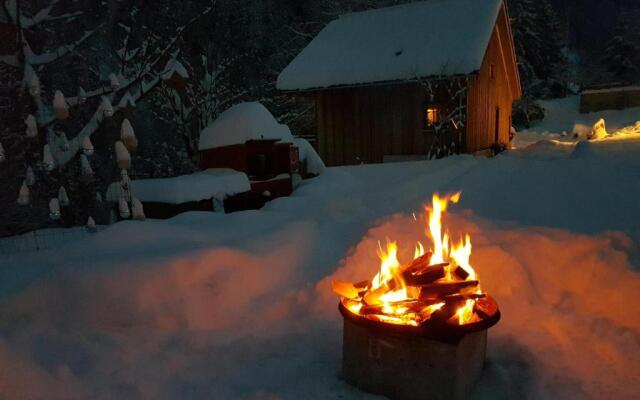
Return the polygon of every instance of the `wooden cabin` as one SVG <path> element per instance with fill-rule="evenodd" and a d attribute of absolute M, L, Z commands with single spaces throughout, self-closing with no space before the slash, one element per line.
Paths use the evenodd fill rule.
<path fill-rule="evenodd" d="M 344 165 L 412 159 L 438 158 L 463 152 L 474 153 L 492 149 L 496 145 L 509 147 L 511 124 L 512 103 L 522 95 L 507 7 L 502 0 L 430 0 L 341 16 L 327 25 L 285 69 L 278 78 L 277 87 L 294 95 L 306 97 L 314 102 L 318 151 L 327 165 Z"/>

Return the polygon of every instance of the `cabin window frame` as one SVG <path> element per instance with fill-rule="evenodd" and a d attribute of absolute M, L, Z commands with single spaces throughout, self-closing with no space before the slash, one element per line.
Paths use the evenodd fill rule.
<path fill-rule="evenodd" d="M 422 126 L 424 131 L 428 131 L 432 132 L 436 130 L 436 126 L 440 124 L 442 128 L 443 124 L 442 116 L 447 113 L 447 105 L 443 103 L 437 102 L 425 102 L 422 108 L 421 114 Z M 435 119 L 433 123 L 430 123 L 428 116 L 430 110 L 433 110 L 435 114 Z"/>
<path fill-rule="evenodd" d="M 439 118 L 441 110 L 440 107 L 433 105 L 429 105 L 423 110 L 423 115 L 424 123 L 426 128 L 433 128 L 439 122 Z"/>

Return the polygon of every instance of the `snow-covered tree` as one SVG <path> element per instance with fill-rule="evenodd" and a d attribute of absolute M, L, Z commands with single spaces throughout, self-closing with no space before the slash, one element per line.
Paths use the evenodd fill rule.
<path fill-rule="evenodd" d="M 640 6 L 635 6 L 624 9 L 616 27 L 606 46 L 601 62 L 606 71 L 611 74 L 611 80 L 615 80 L 626 83 L 637 83 L 640 79 L 640 30 L 638 27 L 638 23 L 640 16 Z"/>
<path fill-rule="evenodd" d="M 95 203 L 96 196 L 120 176 L 113 145 L 122 135 L 119 128 L 125 118 L 131 118 L 132 106 L 145 99 L 164 82 L 162 75 L 168 59 L 175 58 L 179 52 L 177 45 L 185 31 L 197 21 L 207 16 L 215 8 L 215 1 L 191 1 L 172 12 L 169 7 L 176 3 L 166 0 L 149 3 L 133 0 L 119 0 L 72 2 L 53 0 L 26 2 L 15 0 L 0 0 L 0 22 L 11 37 L 3 36 L 0 48 L 0 105 L 7 103 L 10 107 L 0 107 L 0 119 L 9 126 L 0 132 L 6 161 L 0 173 L 0 184 L 3 188 L 1 203 L 15 205 L 27 165 L 32 167 L 38 179 L 30 191 L 29 207 L 2 207 L 0 214 L 0 236 L 17 233 L 43 225 L 47 219 L 49 199 L 56 196 L 57 187 L 64 185 L 74 206 L 73 214 L 62 215 L 65 224 L 83 225 L 90 213 L 99 219 L 105 212 L 95 212 L 95 207 L 111 207 L 108 203 Z M 127 128 L 127 143 L 134 150 L 137 139 L 132 131 Z M 157 28 L 150 32 L 151 25 Z"/>
<path fill-rule="evenodd" d="M 556 12 L 547 0 L 508 0 L 508 3 L 520 73 L 525 95 L 537 98 L 559 96 L 564 95 L 566 82 L 564 82 L 566 67 L 566 62 L 563 50 L 565 39 L 564 28 Z"/>

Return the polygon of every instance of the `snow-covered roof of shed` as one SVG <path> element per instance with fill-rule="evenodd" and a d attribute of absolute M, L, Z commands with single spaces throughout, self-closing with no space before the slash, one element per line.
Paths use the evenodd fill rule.
<path fill-rule="evenodd" d="M 281 90 L 305 90 L 338 86 L 405 80 L 438 76 L 468 74 L 479 70 L 502 4 L 502 0 L 430 0 L 415 3 L 345 15 L 329 23 L 285 69 L 278 78 L 277 87 Z"/>
<path fill-rule="evenodd" d="M 237 104 L 225 111 L 212 123 L 203 130 L 200 135 L 199 148 L 200 151 L 237 144 L 242 144 L 250 140 L 278 140 L 291 143 L 293 142 L 293 137 L 287 125 L 278 123 L 271 113 L 260 102 L 248 102 Z"/>

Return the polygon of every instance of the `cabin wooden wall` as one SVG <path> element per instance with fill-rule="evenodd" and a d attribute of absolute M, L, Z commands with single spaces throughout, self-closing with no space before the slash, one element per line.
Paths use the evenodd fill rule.
<path fill-rule="evenodd" d="M 391 85 L 381 86 L 325 90 L 315 93 L 316 105 L 316 121 L 318 136 L 317 140 L 319 153 L 327 165 L 350 165 L 364 163 L 381 163 L 386 154 L 414 154 L 424 147 L 424 139 L 420 136 L 421 110 L 419 97 L 421 93 L 416 85 Z"/>
<path fill-rule="evenodd" d="M 426 107 L 429 103 L 427 90 L 416 82 L 412 83 L 326 90 L 315 92 L 317 143 L 319 153 L 328 166 L 351 165 L 365 163 L 382 163 L 385 156 L 425 156 L 433 150 L 432 144 L 435 140 L 435 133 L 425 130 Z M 443 111 L 454 109 L 458 104 L 449 104 L 451 95 L 460 89 L 451 85 L 443 80 L 435 91 L 435 102 L 446 107 Z M 457 148 L 461 147 L 461 133 L 451 131 L 440 135 L 438 143 L 449 145 L 455 141 Z"/>
<path fill-rule="evenodd" d="M 490 148 L 496 141 L 496 109 L 500 109 L 500 117 L 498 123 L 498 142 L 507 145 L 509 144 L 509 136 L 511 125 L 512 104 L 520 95 L 519 80 L 517 76 L 509 23 L 505 7 L 503 7 L 494 30 L 479 73 L 471 77 L 468 98 L 467 131 L 466 152 L 476 152 Z"/>

